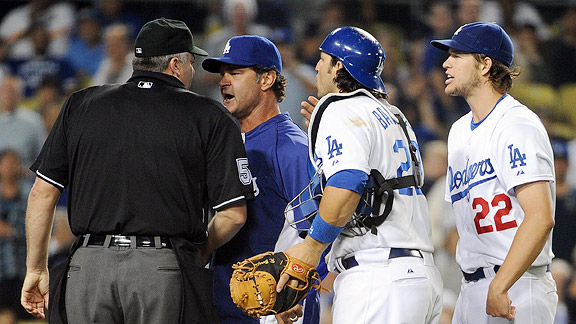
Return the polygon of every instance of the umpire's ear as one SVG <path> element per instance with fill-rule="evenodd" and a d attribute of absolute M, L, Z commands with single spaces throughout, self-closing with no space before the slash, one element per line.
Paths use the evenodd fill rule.
<path fill-rule="evenodd" d="M 181 60 L 177 57 L 172 57 L 169 62 L 168 65 L 164 71 L 164 73 L 173 76 L 179 79 L 182 71 L 182 64 Z"/>
<path fill-rule="evenodd" d="M 272 87 L 276 81 L 277 77 L 276 71 L 272 70 L 270 70 L 261 74 L 259 83 L 260 83 L 262 91 L 266 91 Z"/>

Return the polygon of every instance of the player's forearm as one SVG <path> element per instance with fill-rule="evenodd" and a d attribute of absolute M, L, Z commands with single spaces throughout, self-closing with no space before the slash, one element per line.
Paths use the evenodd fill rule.
<path fill-rule="evenodd" d="M 47 267 L 49 241 L 54 217 L 55 206 L 60 195 L 60 191 L 53 186 L 38 178 L 37 179 L 29 195 L 26 219 L 27 257 L 27 268 L 29 272 L 39 272 L 44 271 Z"/>
<path fill-rule="evenodd" d="M 334 226 L 341 227 L 345 225 L 351 218 L 360 200 L 360 195 L 353 191 L 345 189 L 328 186 L 325 189 L 319 208 L 319 214 L 325 222 Z"/>
<path fill-rule="evenodd" d="M 541 252 L 547 241 L 554 225 L 553 210 L 553 203 L 550 191 L 547 182 L 539 182 L 524 186 L 517 190 L 517 197 L 525 213 L 525 217 L 516 234 L 511 247 L 505 260 L 502 266 L 499 270 L 491 285 L 495 289 L 499 291 L 507 291 L 524 273 L 532 264 Z"/>
<path fill-rule="evenodd" d="M 350 190 L 327 186 L 324 191 L 318 213 L 312 224 L 310 231 L 303 242 L 286 250 L 286 253 L 303 261 L 314 266 L 318 265 L 323 252 L 336 238 L 342 230 L 342 228 L 351 218 L 360 198 L 357 193 Z"/>
<path fill-rule="evenodd" d="M 238 232 L 246 222 L 247 214 L 245 200 L 230 207 L 220 211 L 216 214 L 208 226 L 208 236 L 207 241 L 202 252 L 203 260 L 207 261 L 212 252 L 232 239 Z"/>

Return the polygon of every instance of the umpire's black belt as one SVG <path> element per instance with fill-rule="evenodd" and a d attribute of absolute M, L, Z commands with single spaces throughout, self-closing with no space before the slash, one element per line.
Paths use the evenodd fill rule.
<path fill-rule="evenodd" d="M 171 249 L 172 247 L 168 237 L 158 236 L 142 236 L 108 235 L 103 235 L 87 234 L 81 237 L 82 246 L 117 247 L 142 248 L 166 248 Z"/>
<path fill-rule="evenodd" d="M 475 282 L 479 280 L 494 276 L 500 268 L 499 264 L 492 267 L 482 268 L 477 269 L 472 273 L 467 273 L 462 271 L 464 278 L 467 282 Z M 544 272 L 543 269 L 546 272 L 550 272 L 550 266 L 549 264 L 545 266 L 538 266 L 530 267 L 527 271 L 528 273 L 535 272 Z"/>
<path fill-rule="evenodd" d="M 392 259 L 402 257 L 414 257 L 423 258 L 422 252 L 416 249 L 396 248 L 390 248 L 390 252 L 388 258 L 388 259 Z M 342 267 L 347 270 L 354 267 L 359 265 L 359 264 L 354 256 L 350 256 L 352 257 L 345 258 L 341 260 Z"/>

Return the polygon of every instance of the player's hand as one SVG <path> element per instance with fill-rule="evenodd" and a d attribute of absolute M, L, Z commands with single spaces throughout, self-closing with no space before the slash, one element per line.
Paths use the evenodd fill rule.
<path fill-rule="evenodd" d="M 290 256 L 298 259 L 314 267 L 318 267 L 322 253 L 327 245 L 322 244 L 308 237 L 307 237 L 304 242 L 299 243 L 285 250 L 284 253 Z M 277 288 L 277 292 L 281 292 L 284 287 L 288 281 L 293 280 L 291 283 L 292 286 L 299 286 L 296 279 L 292 279 L 288 274 L 284 273 L 278 281 Z"/>
<path fill-rule="evenodd" d="M 48 269 L 38 273 L 31 272 L 27 272 L 24 282 L 21 295 L 21 305 L 25 308 L 27 312 L 38 318 L 43 319 L 45 318 L 44 307 L 48 308 L 49 304 L 49 280 Z"/>
<path fill-rule="evenodd" d="M 301 109 L 301 114 L 305 117 L 306 121 L 306 124 L 309 128 L 309 123 L 311 116 L 312 113 L 315 107 L 319 100 L 319 99 L 313 96 L 309 96 L 307 101 L 302 101 L 301 103 L 301 107 L 302 105 L 303 109 Z"/>
<path fill-rule="evenodd" d="M 277 319 L 278 324 L 291 324 L 294 322 L 298 321 L 298 318 L 303 316 L 303 310 L 302 305 L 298 304 L 297 305 L 290 309 L 285 312 L 278 314 L 275 315 L 276 321 Z"/>
<path fill-rule="evenodd" d="M 501 317 L 505 318 L 510 321 L 514 320 L 516 307 L 512 306 L 512 302 L 510 299 L 507 291 L 499 292 L 494 289 L 491 285 L 488 291 L 486 306 L 486 313 L 494 317 Z"/>

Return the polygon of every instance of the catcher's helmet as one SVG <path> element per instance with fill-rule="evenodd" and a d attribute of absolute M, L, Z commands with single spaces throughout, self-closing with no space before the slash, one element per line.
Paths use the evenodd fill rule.
<path fill-rule="evenodd" d="M 384 66 L 385 54 L 384 50 L 380 43 L 370 34 L 364 30 L 356 27 L 340 27 L 331 32 L 322 43 L 319 48 L 321 51 L 336 57 L 342 62 L 346 70 L 350 73 L 353 78 L 366 87 L 375 91 L 386 94 L 387 92 L 380 76 Z"/>

